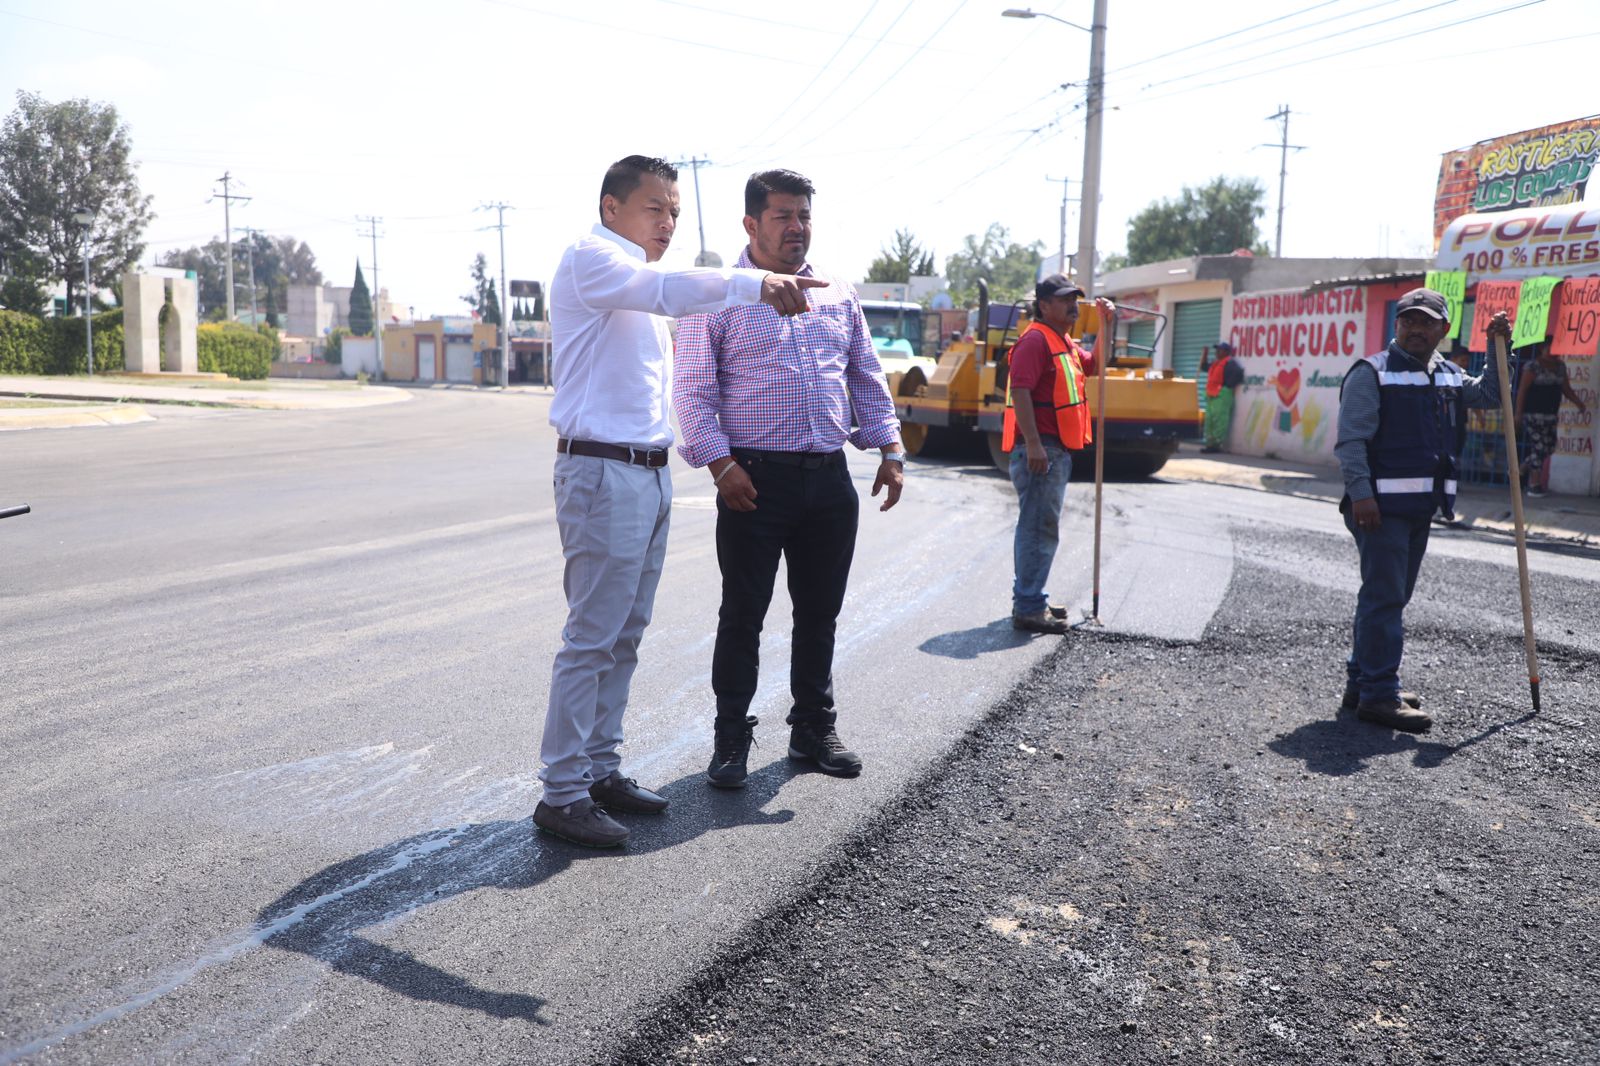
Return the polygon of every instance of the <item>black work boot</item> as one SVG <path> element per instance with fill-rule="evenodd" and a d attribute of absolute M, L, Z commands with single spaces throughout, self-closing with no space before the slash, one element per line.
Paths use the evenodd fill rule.
<path fill-rule="evenodd" d="M 745 716 L 743 724 L 729 729 L 718 727 L 715 733 L 713 754 L 707 773 L 708 783 L 714 787 L 728 789 L 742 788 L 746 785 L 748 753 L 753 743 L 754 729 L 758 722 L 757 716 Z"/>
<path fill-rule="evenodd" d="M 855 777 L 862 770 L 862 760 L 844 745 L 832 724 L 809 724 L 797 723 L 792 726 L 788 755 L 792 759 L 813 761 L 823 773 L 841 777 Z"/>
<path fill-rule="evenodd" d="M 1359 703 L 1356 714 L 1360 720 L 1381 726 L 1411 733 L 1427 733 L 1431 727 L 1432 718 L 1420 710 L 1408 705 L 1398 698 L 1391 698 L 1386 700 Z"/>
<path fill-rule="evenodd" d="M 1340 705 L 1340 710 L 1346 713 L 1356 711 L 1360 702 L 1360 692 L 1358 686 L 1347 682 Z M 1410 708 L 1420 708 L 1422 704 L 1422 697 L 1415 693 L 1403 690 L 1398 693 L 1399 700 Z"/>

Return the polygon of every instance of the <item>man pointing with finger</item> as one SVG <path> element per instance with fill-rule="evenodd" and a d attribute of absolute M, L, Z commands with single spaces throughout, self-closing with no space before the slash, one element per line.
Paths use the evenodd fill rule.
<path fill-rule="evenodd" d="M 553 384 L 550 421 L 558 433 L 553 488 L 565 568 L 568 614 L 554 664 L 542 747 L 544 795 L 533 818 L 543 831 L 593 848 L 620 846 L 630 834 L 611 813 L 654 814 L 665 810 L 668 801 L 620 772 L 622 721 L 642 633 L 649 622 L 666 548 L 672 489 L 667 460 L 673 437 L 668 418 L 670 338 L 667 317 L 762 302 L 778 315 L 805 309 L 804 288 L 819 282 L 758 269 L 665 271 L 655 265 L 669 247 L 680 209 L 675 168 L 661 159 L 630 155 L 608 168 L 599 191 L 599 224 L 565 251 L 552 283 Z"/>
<path fill-rule="evenodd" d="M 856 537 L 859 504 L 842 445 L 883 452 L 871 492 L 885 512 L 899 501 L 903 481 L 899 426 L 858 298 L 850 284 L 817 270 L 808 262 L 814 185 L 794 171 L 772 170 L 753 175 L 746 184 L 744 227 L 750 242 L 737 264 L 813 280 L 822 287 L 804 293 L 809 310 L 789 319 L 762 307 L 737 308 L 683 319 L 678 337 L 674 399 L 684 439 L 680 452 L 694 466 L 707 467 L 718 490 L 717 552 L 724 584 L 711 674 L 716 706 L 715 736 L 708 780 L 715 787 L 742 788 L 756 719 L 747 712 L 757 689 L 760 635 L 782 557 L 794 611 L 790 670 L 789 755 L 836 776 L 856 776 L 863 764 L 837 736 L 832 673 L 836 619 L 843 603 Z"/>

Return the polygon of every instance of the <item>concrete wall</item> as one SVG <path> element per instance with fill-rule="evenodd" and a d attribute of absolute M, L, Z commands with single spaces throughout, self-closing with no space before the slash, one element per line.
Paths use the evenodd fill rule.
<path fill-rule="evenodd" d="M 341 343 L 341 353 L 340 367 L 344 377 L 354 377 L 359 373 L 364 372 L 370 377 L 377 377 L 379 368 L 375 338 L 344 337 Z"/>

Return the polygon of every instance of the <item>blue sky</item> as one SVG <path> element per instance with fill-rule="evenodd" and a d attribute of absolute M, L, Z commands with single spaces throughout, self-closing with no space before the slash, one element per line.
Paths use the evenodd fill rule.
<path fill-rule="evenodd" d="M 357 257 L 370 269 L 371 244 L 358 236 L 357 216 L 381 215 L 380 283 L 419 314 L 460 313 L 472 255 L 483 250 L 498 273 L 498 243 L 480 203 L 506 200 L 508 274 L 547 279 L 564 245 L 592 224 L 599 176 L 612 159 L 633 152 L 711 159 L 700 175 L 708 246 L 730 262 L 741 248 L 742 181 L 753 169 L 788 165 L 817 182 L 813 260 L 857 277 L 897 227 L 911 229 L 942 258 L 993 222 L 1057 248 L 1062 179 L 1082 171 L 1082 90 L 1090 36 L 1050 21 L 1001 18 L 1002 3 L 896 0 L 761 5 L 725 0 L 620 0 L 596 5 L 537 0 L 223 3 L 174 0 L 141 6 L 86 0 L 0 0 L 0 89 L 113 102 L 130 125 L 144 189 L 156 197 L 151 253 L 202 242 L 222 231 L 221 203 L 206 203 L 226 169 L 254 201 L 235 210 L 234 223 L 307 239 L 331 281 L 348 284 Z M 1266 117 L 1288 104 L 1291 141 L 1308 149 L 1290 156 L 1284 254 L 1300 256 L 1426 254 L 1431 242 L 1430 211 L 1440 152 L 1500 134 L 1595 112 L 1591 59 L 1600 30 L 1592 0 L 1340 0 L 1202 5 L 1174 0 L 1109 0 L 1108 89 L 1099 244 L 1103 253 L 1124 247 L 1127 219 L 1150 202 L 1221 174 L 1260 177 L 1270 192 L 1262 229 L 1270 241 L 1277 197 L 1277 128 Z M 689 266 L 698 247 L 696 206 L 687 170 L 683 176 L 684 217 L 669 260 Z M 1046 1 L 1035 8 L 1087 25 L 1092 0 Z M 1076 246 L 1076 204 L 1067 243 Z"/>

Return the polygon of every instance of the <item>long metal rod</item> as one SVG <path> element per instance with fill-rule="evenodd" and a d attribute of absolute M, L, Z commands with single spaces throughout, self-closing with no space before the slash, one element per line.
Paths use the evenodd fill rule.
<path fill-rule="evenodd" d="M 1097 306 L 1097 321 L 1096 356 L 1097 372 L 1095 447 L 1095 492 L 1092 603 L 1091 618 L 1095 625 L 1100 624 L 1099 610 L 1101 586 L 1101 562 L 1104 459 L 1106 447 L 1105 426 L 1107 367 L 1110 351 L 1114 344 L 1114 337 L 1107 334 L 1115 328 L 1114 320 L 1100 315 Z"/>
<path fill-rule="evenodd" d="M 1526 548 L 1526 533 L 1520 481 L 1520 469 L 1516 440 L 1510 379 L 1508 369 L 1507 342 L 1503 334 L 1491 337 L 1491 344 L 1499 375 L 1501 407 L 1515 534 L 1523 624 L 1524 643 L 1532 703 L 1535 713 L 1540 712 L 1540 682 L 1536 643 L 1533 628 L 1531 591 Z"/>

